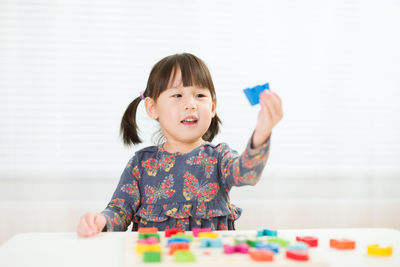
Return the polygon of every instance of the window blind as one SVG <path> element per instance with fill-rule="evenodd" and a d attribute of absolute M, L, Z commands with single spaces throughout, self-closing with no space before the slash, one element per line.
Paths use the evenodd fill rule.
<path fill-rule="evenodd" d="M 269 169 L 280 171 L 333 171 L 360 170 L 373 172 L 388 171 L 398 173 L 400 169 L 400 108 L 398 104 L 400 96 L 400 37 L 397 33 L 400 25 L 400 3 L 396 1 L 181 1 L 87 1 L 69 0 L 9 1 L 1 0 L 0 8 L 0 179 L 30 178 L 113 178 L 119 174 L 135 150 L 151 144 L 151 134 L 157 130 L 157 124 L 148 118 L 141 103 L 137 112 L 143 145 L 124 149 L 119 135 L 119 124 L 125 108 L 145 87 L 150 70 L 157 61 L 170 54 L 186 52 L 192 53 L 203 59 L 209 67 L 216 87 L 218 104 L 217 111 L 223 122 L 222 130 L 214 142 L 226 142 L 240 152 L 244 149 L 255 126 L 259 106 L 251 107 L 242 92 L 244 88 L 267 82 L 283 98 L 284 118 L 273 132 Z"/>

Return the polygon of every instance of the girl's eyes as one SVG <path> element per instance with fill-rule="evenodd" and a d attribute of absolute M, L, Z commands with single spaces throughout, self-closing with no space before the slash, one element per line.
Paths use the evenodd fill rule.
<path fill-rule="evenodd" d="M 179 98 L 183 96 L 180 94 L 175 94 L 171 96 L 174 98 Z M 204 94 L 196 94 L 196 97 L 202 98 L 207 96 Z"/>

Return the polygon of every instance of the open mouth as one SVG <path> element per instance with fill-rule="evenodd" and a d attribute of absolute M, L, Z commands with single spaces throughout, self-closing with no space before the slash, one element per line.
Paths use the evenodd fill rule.
<path fill-rule="evenodd" d="M 190 117 L 192 118 L 185 118 L 185 119 L 181 121 L 181 123 L 188 126 L 192 126 L 197 124 L 198 120 L 199 119 L 192 117 L 194 118 Z"/>

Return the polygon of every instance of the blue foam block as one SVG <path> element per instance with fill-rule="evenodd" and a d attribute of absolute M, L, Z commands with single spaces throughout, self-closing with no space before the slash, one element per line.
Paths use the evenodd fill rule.
<path fill-rule="evenodd" d="M 247 88 L 243 90 L 251 105 L 255 105 L 259 103 L 259 94 L 265 90 L 269 90 L 269 83 L 267 83 L 265 84 L 256 86 L 251 88 Z"/>

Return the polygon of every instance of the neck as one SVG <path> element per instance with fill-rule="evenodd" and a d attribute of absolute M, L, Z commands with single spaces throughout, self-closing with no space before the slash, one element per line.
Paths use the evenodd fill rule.
<path fill-rule="evenodd" d="M 201 145 L 205 143 L 205 141 L 204 140 L 200 138 L 200 139 L 194 142 L 186 143 L 187 142 L 172 141 L 168 141 L 168 139 L 164 145 L 164 149 L 168 152 L 170 153 L 174 153 L 178 152 L 183 153 L 183 154 L 191 151 Z"/>

